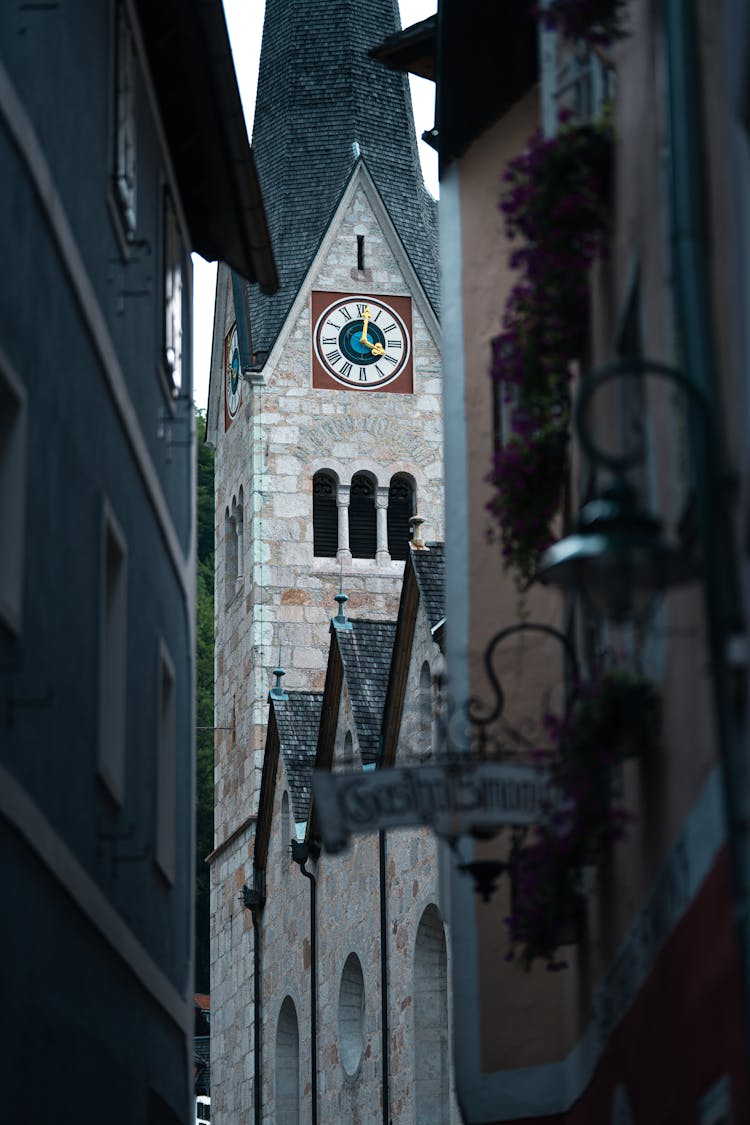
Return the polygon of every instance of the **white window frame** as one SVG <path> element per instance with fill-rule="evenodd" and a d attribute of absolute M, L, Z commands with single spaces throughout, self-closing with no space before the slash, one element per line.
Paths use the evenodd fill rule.
<path fill-rule="evenodd" d="M 117 0 L 115 12 L 114 91 L 114 143 L 112 176 L 114 200 L 126 240 L 131 243 L 135 236 L 137 217 L 137 145 L 135 103 L 135 43 L 125 0 Z"/>
<path fill-rule="evenodd" d="M 177 795 L 176 740 L 176 702 L 177 686 L 174 662 L 164 642 L 161 638 L 158 645 L 157 676 L 156 789 L 155 862 L 167 882 L 173 885 L 176 878 Z"/>
<path fill-rule="evenodd" d="M 0 530 L 0 621 L 17 637 L 22 628 L 27 464 L 27 395 L 24 387 L 0 348 Z"/>
<path fill-rule="evenodd" d="M 183 283 L 184 251 L 177 210 L 171 191 L 165 185 L 163 196 L 163 364 L 171 396 L 177 398 L 183 387 L 183 303 L 184 287 Z"/>
<path fill-rule="evenodd" d="M 105 500 L 102 517 L 100 585 L 99 690 L 98 775 L 107 790 L 120 807 L 124 803 L 126 748 L 127 627 L 127 542 L 109 503 Z"/>

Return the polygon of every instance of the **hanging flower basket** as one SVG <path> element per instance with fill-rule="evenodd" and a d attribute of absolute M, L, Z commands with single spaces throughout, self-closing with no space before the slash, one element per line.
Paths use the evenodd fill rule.
<path fill-rule="evenodd" d="M 643 758 L 655 756 L 660 746 L 661 720 L 661 700 L 655 685 L 644 677 L 615 669 L 604 671 L 583 686 L 574 706 L 564 741 L 563 752 L 569 756 L 585 760 L 596 754 L 612 763 L 635 757 Z"/>
<path fill-rule="evenodd" d="M 550 972 L 566 967 L 566 962 L 558 957 L 558 948 L 578 943 L 584 934 L 586 913 L 585 899 L 578 885 L 578 875 L 557 852 L 554 837 L 542 830 L 536 842 L 517 851 L 510 863 L 511 895 L 511 914 L 507 920 L 512 950 L 508 959 L 516 959 L 527 971 L 537 959 L 545 961 Z"/>
<path fill-rule="evenodd" d="M 557 136 L 548 139 L 536 133 L 525 150 L 506 168 L 501 205 L 509 238 L 517 244 L 509 262 L 519 275 L 505 306 L 502 331 L 493 342 L 492 377 L 510 413 L 510 432 L 496 451 L 493 466 L 486 479 L 495 490 L 486 507 L 497 530 L 490 533 L 500 541 L 505 566 L 513 571 L 522 590 L 535 576 L 542 553 L 554 541 L 553 522 L 561 510 L 570 418 L 568 389 L 574 361 L 584 353 L 588 331 L 589 302 L 588 275 L 592 263 L 603 248 L 611 216 L 611 130 L 603 126 L 571 126 L 564 120 Z"/>

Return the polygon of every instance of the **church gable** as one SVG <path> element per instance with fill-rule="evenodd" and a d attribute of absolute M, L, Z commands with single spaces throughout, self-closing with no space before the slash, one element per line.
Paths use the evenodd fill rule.
<path fill-rule="evenodd" d="M 364 160 L 359 159 L 265 363 L 262 376 L 267 385 L 278 388 L 297 385 L 310 386 L 310 358 L 314 358 L 312 305 L 326 305 L 326 295 L 380 296 L 394 306 L 401 316 L 407 315 L 418 369 L 427 364 L 431 371 L 439 370 L 439 326 L 435 313 Z M 300 348 L 305 347 L 305 363 Z"/>

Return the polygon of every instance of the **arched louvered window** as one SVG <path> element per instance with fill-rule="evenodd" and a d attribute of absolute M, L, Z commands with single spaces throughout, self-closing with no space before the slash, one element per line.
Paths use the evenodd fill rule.
<path fill-rule="evenodd" d="M 410 519 L 415 513 L 415 496 L 413 482 L 406 474 L 397 474 L 392 478 L 390 483 L 387 516 L 388 538 L 388 549 L 392 559 L 405 560 L 408 554 L 410 538 Z"/>
<path fill-rule="evenodd" d="M 289 797 L 286 790 L 282 796 L 280 825 L 281 835 L 281 843 L 282 855 L 291 865 L 291 845 L 292 835 L 291 831 L 290 808 Z"/>
<path fill-rule="evenodd" d="M 443 925 L 436 907 L 430 904 L 424 911 L 417 932 L 414 957 L 414 1084 L 416 1125 L 447 1125 L 450 1120 L 446 943 Z"/>
<path fill-rule="evenodd" d="M 276 1045 L 276 1125 L 299 1125 L 299 1032 L 295 1006 L 291 998 L 286 996 L 282 1005 L 277 1026 Z"/>
<path fill-rule="evenodd" d="M 432 748 L 432 728 L 433 716 L 432 679 L 429 664 L 425 661 L 421 667 L 419 686 L 419 754 L 424 757 L 429 756 Z"/>
<path fill-rule="evenodd" d="M 375 497 L 375 483 L 369 475 L 360 472 L 352 478 L 350 493 L 349 522 L 349 538 L 352 557 L 359 558 L 374 558 L 376 553 L 377 539 Z"/>
<path fill-rule="evenodd" d="M 333 474 L 323 470 L 316 473 L 313 480 L 313 523 L 314 557 L 336 557 L 338 542 L 337 482 Z"/>

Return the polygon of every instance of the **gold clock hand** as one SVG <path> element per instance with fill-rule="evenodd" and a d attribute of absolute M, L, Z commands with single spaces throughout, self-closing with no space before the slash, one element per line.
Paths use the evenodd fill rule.
<path fill-rule="evenodd" d="M 382 344 L 378 342 L 372 345 L 371 346 L 371 351 L 373 355 L 377 356 L 381 356 L 386 352 Z"/>
<path fill-rule="evenodd" d="M 369 345 L 369 340 L 367 335 L 369 322 L 371 315 L 371 310 L 368 304 L 363 311 L 363 325 L 362 334 L 359 341 Z"/>

